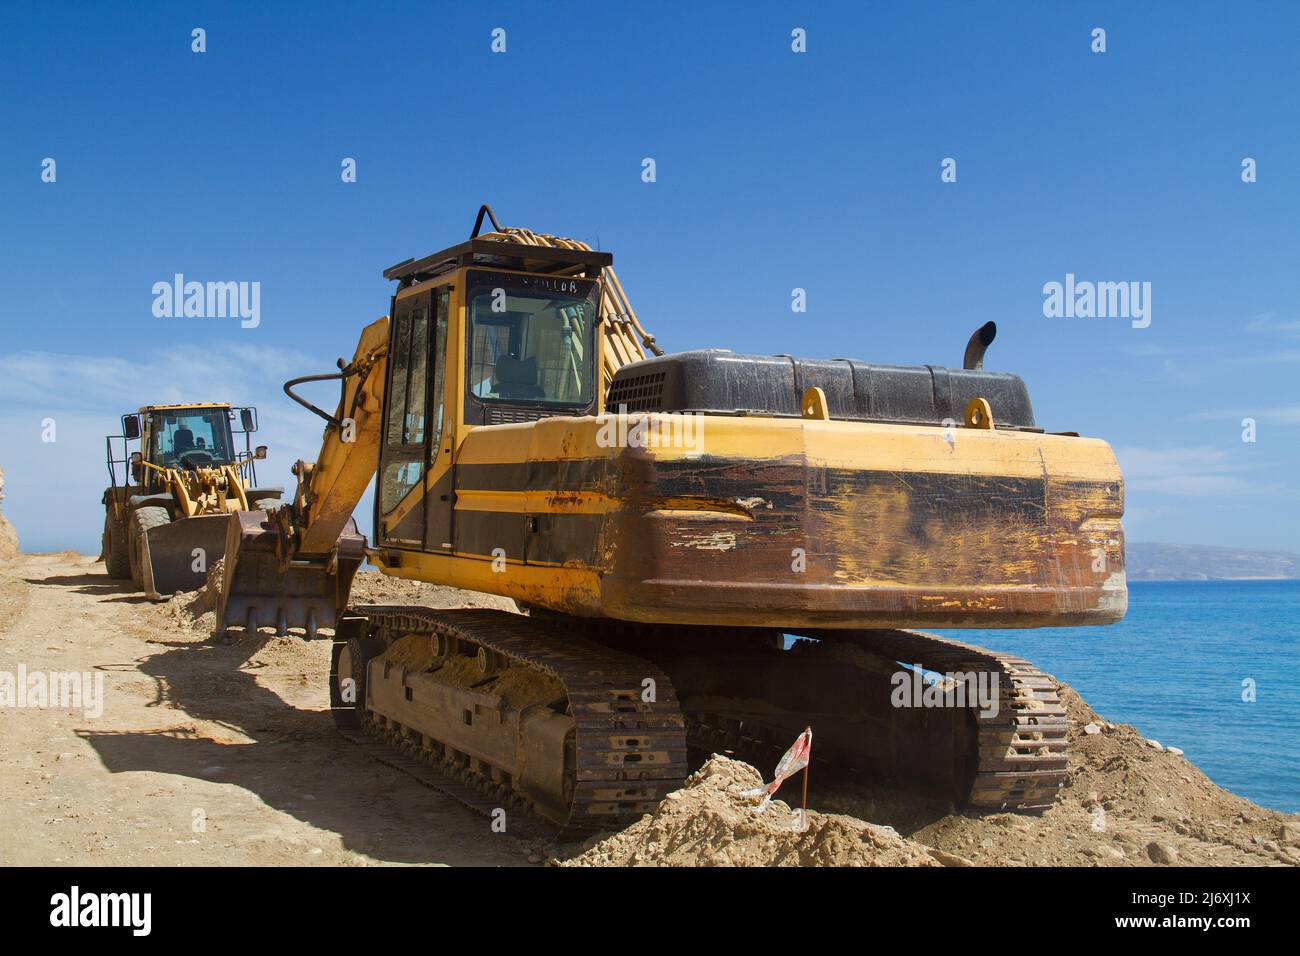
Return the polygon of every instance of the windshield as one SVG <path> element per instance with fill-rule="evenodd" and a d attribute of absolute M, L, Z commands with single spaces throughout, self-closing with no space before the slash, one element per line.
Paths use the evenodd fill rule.
<path fill-rule="evenodd" d="M 595 283 L 579 280 L 550 280 L 551 284 L 564 290 L 481 285 L 472 290 L 470 314 L 471 342 L 469 389 L 473 395 L 484 401 L 503 401 L 584 406 L 593 400 L 594 334 L 599 288 Z"/>
<path fill-rule="evenodd" d="M 149 459 L 160 466 L 199 465 L 233 462 L 229 414 L 226 408 L 197 408 L 154 412 Z"/>

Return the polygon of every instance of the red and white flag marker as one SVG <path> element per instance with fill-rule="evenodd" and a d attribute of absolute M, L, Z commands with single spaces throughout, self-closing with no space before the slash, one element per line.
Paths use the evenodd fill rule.
<path fill-rule="evenodd" d="M 757 797 L 761 795 L 762 799 L 754 810 L 759 813 L 764 812 L 770 803 L 772 798 L 783 782 L 800 771 L 804 770 L 803 789 L 803 807 L 806 811 L 808 774 L 811 751 L 812 731 L 809 726 L 782 757 L 776 766 L 774 780 L 765 787 L 744 792 L 741 796 L 750 797 Z"/>

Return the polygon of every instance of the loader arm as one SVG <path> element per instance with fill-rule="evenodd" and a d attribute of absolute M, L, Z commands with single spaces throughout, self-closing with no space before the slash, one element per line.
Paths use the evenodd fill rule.
<path fill-rule="evenodd" d="M 327 420 L 316 462 L 299 461 L 293 469 L 299 480 L 293 507 L 297 533 L 293 541 L 294 557 L 321 557 L 330 555 L 376 470 L 381 433 L 389 323 L 386 315 L 367 326 L 362 332 L 352 362 L 342 369 L 342 393 L 337 411 L 332 417 L 311 406 L 307 406 Z M 302 404 L 308 404 L 291 391 L 292 385 L 321 375 L 286 383 L 285 392 Z"/>

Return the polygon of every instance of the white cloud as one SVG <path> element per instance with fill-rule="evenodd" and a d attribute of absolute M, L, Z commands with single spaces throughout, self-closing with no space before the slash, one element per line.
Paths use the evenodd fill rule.
<path fill-rule="evenodd" d="M 1246 324 L 1247 331 L 1255 332 L 1274 333 L 1286 335 L 1300 335 L 1300 319 L 1281 319 L 1275 313 L 1265 312 L 1252 317 Z"/>
<path fill-rule="evenodd" d="M 1131 492 L 1144 492 L 1183 497 L 1222 497 L 1253 494 L 1259 490 L 1240 476 L 1250 465 L 1229 455 L 1224 449 L 1210 446 L 1157 449 L 1119 446 L 1114 449 L 1126 482 L 1126 488 Z"/>
<path fill-rule="evenodd" d="M 1246 410 L 1241 409 L 1201 412 L 1191 417 L 1195 421 L 1233 421 L 1239 423 L 1246 418 L 1253 418 L 1257 425 L 1278 425 L 1283 426 L 1300 425 L 1300 405 Z"/>
<path fill-rule="evenodd" d="M 320 361 L 295 352 L 234 344 L 203 347 L 189 345 L 156 350 L 137 360 L 39 351 L 26 351 L 0 355 L 0 399 L 6 406 L 55 409 L 111 410 L 114 417 L 141 405 L 191 401 L 221 401 L 241 390 L 266 390 L 269 380 L 290 377 L 301 370 L 321 367 Z"/>

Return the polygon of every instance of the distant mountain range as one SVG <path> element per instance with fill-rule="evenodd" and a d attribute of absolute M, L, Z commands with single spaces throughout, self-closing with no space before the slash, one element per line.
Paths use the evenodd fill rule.
<path fill-rule="evenodd" d="M 1128 579 L 1137 581 L 1180 580 L 1283 579 L 1300 579 L 1300 553 L 1241 549 L 1213 546 L 1177 545 L 1128 542 L 1126 546 L 1126 564 Z"/>

